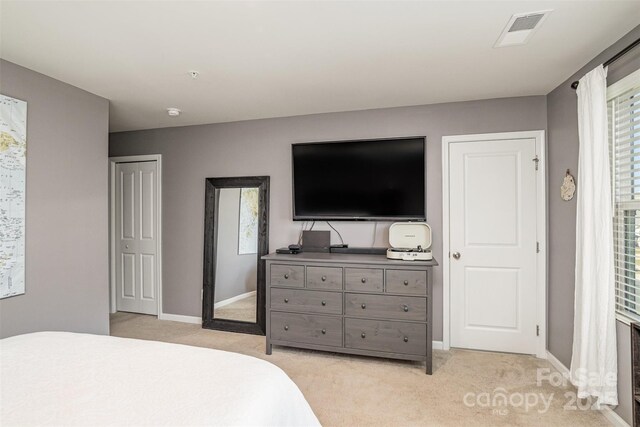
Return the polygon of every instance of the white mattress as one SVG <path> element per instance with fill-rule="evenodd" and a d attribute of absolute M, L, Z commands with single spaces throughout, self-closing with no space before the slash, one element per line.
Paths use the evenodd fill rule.
<path fill-rule="evenodd" d="M 213 425 L 316 426 L 320 424 L 299 389 L 280 368 L 263 360 L 230 352 L 159 342 L 60 332 L 40 332 L 0 340 L 0 422 L 1 426 L 52 425 Z"/>

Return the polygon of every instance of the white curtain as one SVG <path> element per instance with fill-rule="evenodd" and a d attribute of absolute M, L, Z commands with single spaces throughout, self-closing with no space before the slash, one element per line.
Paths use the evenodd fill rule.
<path fill-rule="evenodd" d="M 598 408 L 601 404 L 617 405 L 617 363 L 614 272 L 613 227 L 613 216 L 609 151 L 607 135 L 606 69 L 600 66 L 580 79 L 578 89 L 579 162 L 577 191 L 575 302 L 573 349 L 571 365 L 571 381 L 578 389 L 578 398 L 593 397 Z"/>

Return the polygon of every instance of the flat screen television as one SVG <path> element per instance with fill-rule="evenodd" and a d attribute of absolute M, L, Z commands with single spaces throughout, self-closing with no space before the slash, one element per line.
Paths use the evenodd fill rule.
<path fill-rule="evenodd" d="M 403 138 L 330 142 L 301 143 L 292 145 L 293 172 L 293 220 L 320 220 L 425 221 L 425 137 L 407 137 Z"/>

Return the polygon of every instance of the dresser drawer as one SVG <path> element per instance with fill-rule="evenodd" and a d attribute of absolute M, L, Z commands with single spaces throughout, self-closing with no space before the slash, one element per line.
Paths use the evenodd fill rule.
<path fill-rule="evenodd" d="M 296 265 L 272 264 L 270 274 L 270 282 L 272 286 L 304 287 L 304 266 Z"/>
<path fill-rule="evenodd" d="M 426 324 L 369 320 L 357 319 L 345 319 L 345 347 L 358 349 L 380 351 L 394 353 L 418 355 L 426 355 Z"/>
<path fill-rule="evenodd" d="M 342 318 L 326 316 L 272 312 L 271 314 L 270 333 L 271 339 L 292 342 L 342 347 Z"/>
<path fill-rule="evenodd" d="M 390 319 L 405 320 L 426 321 L 427 317 L 427 307 L 426 298 L 362 294 L 357 294 L 345 293 L 345 314 L 351 316 L 381 318 Z"/>
<path fill-rule="evenodd" d="M 317 289 L 328 289 L 341 290 L 343 282 L 342 273 L 342 268 L 328 267 L 307 267 L 306 277 L 307 279 L 307 287 Z"/>
<path fill-rule="evenodd" d="M 407 294 L 420 295 L 427 295 L 427 275 L 426 271 L 400 270 L 386 270 L 385 290 L 389 293 Z"/>
<path fill-rule="evenodd" d="M 270 292 L 270 308 L 276 310 L 309 312 L 313 313 L 338 314 L 342 314 L 342 293 L 293 289 L 284 289 L 272 288 Z"/>
<path fill-rule="evenodd" d="M 354 268 L 345 268 L 345 290 L 361 291 L 382 292 L 383 288 L 383 269 Z"/>

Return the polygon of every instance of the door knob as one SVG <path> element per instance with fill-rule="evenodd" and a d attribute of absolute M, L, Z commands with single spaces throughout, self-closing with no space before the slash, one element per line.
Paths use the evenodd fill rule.
<path fill-rule="evenodd" d="M 459 252 L 454 252 L 452 255 L 455 260 L 456 258 L 456 260 L 460 259 L 461 255 Z"/>

